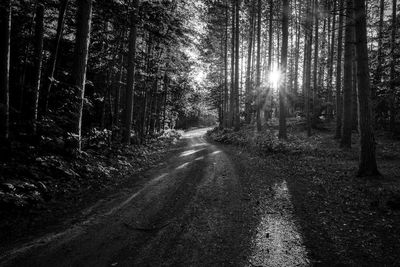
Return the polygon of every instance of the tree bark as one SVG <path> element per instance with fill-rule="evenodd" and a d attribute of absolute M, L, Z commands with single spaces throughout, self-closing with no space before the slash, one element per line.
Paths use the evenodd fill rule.
<path fill-rule="evenodd" d="M 74 133 L 76 139 L 73 148 L 75 148 L 79 151 L 81 151 L 82 142 L 82 120 L 84 100 L 86 77 L 87 64 L 88 58 L 88 54 L 90 39 L 91 22 L 92 14 L 92 0 L 80 0 L 76 2 L 78 6 L 77 21 L 77 28 L 75 46 L 75 57 L 74 66 L 72 72 L 73 83 L 77 91 L 79 103 L 76 113 L 77 117 L 76 121 L 76 125 Z"/>
<path fill-rule="evenodd" d="M 260 116 L 262 104 L 262 100 L 261 83 L 261 23 L 262 7 L 261 0 L 258 0 L 258 10 L 257 31 L 257 53 L 256 58 L 257 56 L 256 63 L 256 93 L 257 91 L 256 97 L 257 101 L 256 102 L 256 117 L 257 131 L 260 132 L 262 128 L 261 121 L 261 116 Z"/>
<path fill-rule="evenodd" d="M 336 20 L 336 13 L 337 1 L 335 0 L 333 2 L 333 8 L 334 12 L 332 20 L 332 28 L 331 26 L 332 31 L 330 45 L 329 53 L 328 74 L 328 101 L 330 104 L 328 107 L 327 112 L 328 118 L 330 121 L 333 117 L 333 93 L 332 95 L 333 89 L 333 79 L 334 59 L 335 46 Z"/>
<path fill-rule="evenodd" d="M 391 37 L 391 53 L 390 76 L 390 102 L 389 100 L 390 106 L 390 130 L 395 133 L 396 127 L 396 90 L 395 86 L 396 74 L 396 52 L 395 54 L 396 47 L 396 43 L 397 21 L 397 0 L 392 0 L 392 21 L 391 30 L 392 28 Z"/>
<path fill-rule="evenodd" d="M 380 0 L 380 16 L 378 30 L 378 42 L 377 61 L 377 65 L 376 70 L 374 76 L 374 86 L 371 87 L 372 110 L 373 122 L 374 127 L 376 126 L 377 118 L 376 113 L 375 115 L 377 103 L 376 99 L 377 95 L 377 90 L 379 86 L 382 82 L 383 62 L 383 54 L 382 47 L 384 35 L 383 31 L 384 25 L 385 2 L 385 0 Z"/>
<path fill-rule="evenodd" d="M 316 102 L 318 86 L 318 76 L 319 54 L 319 4 L 318 0 L 314 0 L 314 18 L 315 22 L 314 25 L 315 29 L 314 48 L 314 58 L 313 71 L 312 102 L 312 115 L 313 119 L 312 123 L 313 125 L 315 124 L 318 117 L 317 106 Z"/>
<path fill-rule="evenodd" d="M 131 135 L 133 112 L 133 107 L 135 84 L 135 68 L 136 50 L 137 28 L 137 20 L 138 14 L 139 0 L 134 0 L 130 16 L 130 22 L 131 24 L 129 38 L 129 45 L 128 60 L 127 73 L 126 96 L 124 115 L 123 140 L 122 140 L 125 145 L 129 145 L 131 140 Z"/>
<path fill-rule="evenodd" d="M 343 121 L 341 141 L 341 147 L 347 148 L 351 148 L 352 122 L 352 103 L 353 85 L 352 81 L 353 77 L 353 15 L 353 9 L 352 0 L 346 0 L 346 17 L 345 40 L 344 63 L 343 93 Z"/>
<path fill-rule="evenodd" d="M 11 0 L 3 0 L 0 4 L 0 138 L 5 140 L 9 138 L 9 83 L 10 61 L 10 43 L 11 21 Z"/>
<path fill-rule="evenodd" d="M 281 71 L 283 76 L 279 94 L 280 113 L 279 122 L 279 139 L 287 139 L 286 115 L 286 108 L 287 86 L 287 65 L 288 43 L 288 38 L 289 16 L 289 0 L 282 0 L 283 7 L 282 18 L 282 37 L 281 60 Z"/>
<path fill-rule="evenodd" d="M 29 116 L 29 128 L 30 134 L 35 135 L 37 131 L 38 107 L 39 95 L 40 91 L 41 79 L 42 68 L 43 50 L 44 26 L 44 5 L 41 1 L 37 4 L 37 8 L 35 22 L 34 52 L 34 69 L 33 80 L 30 97 L 30 108 L 28 116 Z"/>
<path fill-rule="evenodd" d="M 239 41 L 240 29 L 239 25 L 240 17 L 239 13 L 240 7 L 240 0 L 236 0 L 235 17 L 236 22 L 235 23 L 235 76 L 235 89 L 234 98 L 235 96 L 234 103 L 235 108 L 234 117 L 234 126 L 235 130 L 239 130 L 240 126 L 240 115 L 239 94 L 239 59 L 240 55 L 239 50 Z"/>
<path fill-rule="evenodd" d="M 228 106 L 229 98 L 228 77 L 228 34 L 229 14 L 228 1 L 226 0 L 225 3 L 225 35 L 224 56 L 224 127 L 228 127 L 229 113 L 229 104 Z"/>
<path fill-rule="evenodd" d="M 312 5 L 311 0 L 309 0 L 307 4 L 307 15 L 305 27 L 306 40 L 305 43 L 305 58 L 304 56 L 305 66 L 304 80 L 303 89 L 303 95 L 305 95 L 305 104 L 306 120 L 307 134 L 309 138 L 312 135 L 311 124 L 310 106 L 311 76 L 312 51 L 313 29 L 313 25 L 312 21 L 311 16 Z"/>
<path fill-rule="evenodd" d="M 374 176 L 379 175 L 377 166 L 375 153 L 376 147 L 372 125 L 371 102 L 371 98 L 368 55 L 367 40 L 367 29 L 365 5 L 365 0 L 353 0 L 355 16 L 356 45 L 358 81 L 358 90 L 360 135 L 360 157 L 358 173 L 359 176 Z"/>
<path fill-rule="evenodd" d="M 251 79 L 251 71 L 252 55 L 253 39 L 254 9 L 254 4 L 255 6 L 254 0 L 252 0 L 251 5 L 250 15 L 249 28 L 248 50 L 247 62 L 246 77 L 246 93 L 245 114 L 245 121 L 248 125 L 251 121 L 251 104 L 252 100 Z"/>
<path fill-rule="evenodd" d="M 335 139 L 341 139 L 342 123 L 342 98 L 341 94 L 342 82 L 342 63 L 343 41 L 343 23 L 344 19 L 343 18 L 344 0 L 339 0 L 339 23 L 338 28 L 339 26 L 337 49 L 337 57 L 336 88 L 336 124 Z"/>
<path fill-rule="evenodd" d="M 235 26 L 235 14 L 236 16 L 235 9 L 235 2 L 232 2 L 231 33 L 231 82 L 230 95 L 229 116 L 228 127 L 230 128 L 233 126 L 235 110 L 235 40 L 235 33 L 236 35 Z"/>
<path fill-rule="evenodd" d="M 46 85 L 43 98 L 43 115 L 47 115 L 51 89 L 53 85 L 55 72 L 60 44 L 62 38 L 64 26 L 66 12 L 69 0 L 63 0 L 61 3 L 58 20 L 57 24 L 56 37 L 55 35 L 53 50 L 50 57 L 49 70 L 47 80 L 45 83 Z"/>

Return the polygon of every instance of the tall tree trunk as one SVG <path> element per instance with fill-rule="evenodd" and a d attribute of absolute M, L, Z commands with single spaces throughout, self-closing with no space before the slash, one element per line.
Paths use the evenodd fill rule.
<path fill-rule="evenodd" d="M 339 0 L 339 23 L 338 28 L 339 26 L 337 49 L 337 62 L 336 67 L 337 65 L 336 80 L 336 125 L 335 138 L 339 139 L 341 138 L 342 124 L 342 98 L 341 94 L 342 82 L 342 63 L 343 41 L 343 23 L 344 19 L 343 18 L 344 0 Z"/>
<path fill-rule="evenodd" d="M 282 83 L 280 87 L 279 98 L 280 109 L 279 126 L 279 139 L 287 139 L 286 115 L 286 108 L 287 86 L 287 61 L 288 47 L 288 43 L 289 11 L 290 13 L 289 6 L 289 0 L 282 0 L 283 7 L 282 18 L 282 37 L 281 60 L 281 69 L 283 76 Z"/>
<path fill-rule="evenodd" d="M 298 18 L 296 21 L 296 40 L 295 57 L 294 84 L 294 102 L 297 101 L 299 86 L 298 78 L 299 68 L 300 48 L 300 39 L 301 35 L 300 30 L 300 23 L 299 19 L 301 16 L 301 12 L 302 4 L 300 0 L 299 2 L 298 11 L 299 13 Z"/>
<path fill-rule="evenodd" d="M 344 63 L 343 93 L 343 121 L 341 141 L 341 147 L 347 148 L 351 148 L 352 122 L 352 103 L 353 85 L 352 81 L 353 77 L 353 15 L 353 9 L 352 0 L 346 0 L 346 17 L 345 40 Z"/>
<path fill-rule="evenodd" d="M 371 102 L 371 98 L 368 55 L 367 40 L 367 29 L 365 5 L 365 0 L 354 0 L 355 23 L 356 39 L 356 44 L 358 80 L 358 91 L 360 135 L 360 158 L 358 174 L 360 176 L 374 176 L 379 175 L 376 162 L 375 150 L 376 150 L 373 130 L 372 125 Z"/>
<path fill-rule="evenodd" d="M 257 98 L 256 105 L 256 117 L 257 131 L 260 132 L 262 128 L 261 122 L 261 118 L 260 114 L 261 114 L 262 101 L 261 82 L 261 23 L 262 7 L 261 0 L 258 0 L 258 10 L 257 31 L 257 49 L 256 70 L 256 100 Z"/>
<path fill-rule="evenodd" d="M 311 4 L 312 6 L 311 0 L 309 0 L 307 4 L 306 24 L 305 27 L 306 36 L 305 47 L 305 67 L 303 91 L 303 95 L 305 95 L 305 104 L 306 120 L 307 134 L 309 137 L 312 135 L 311 126 L 310 103 L 311 79 L 312 51 L 313 27 L 312 19 L 309 19 L 313 16 L 311 14 L 312 9 Z"/>
<path fill-rule="evenodd" d="M 124 57 L 122 52 L 120 55 L 120 59 L 118 77 L 117 84 L 115 88 L 114 105 L 114 122 L 113 122 L 115 129 L 113 129 L 113 136 L 117 137 L 119 135 L 120 119 L 120 109 L 121 91 L 123 75 L 123 71 Z"/>
<path fill-rule="evenodd" d="M 128 63 L 127 72 L 126 97 L 124 116 L 123 139 L 123 144 L 129 145 L 131 138 L 130 139 L 131 134 L 133 113 L 133 99 L 135 87 L 135 68 L 136 50 L 137 28 L 137 20 L 138 14 L 139 0 L 134 0 L 130 16 L 131 28 L 130 26 L 129 41 Z"/>
<path fill-rule="evenodd" d="M 236 34 L 235 27 L 235 2 L 232 2 L 231 33 L 231 82 L 230 95 L 229 116 L 228 127 L 232 127 L 233 126 L 235 110 L 234 106 L 235 104 L 235 40 L 235 32 Z"/>
<path fill-rule="evenodd" d="M 75 57 L 74 66 L 72 72 L 73 83 L 77 90 L 79 100 L 79 104 L 76 112 L 77 118 L 75 130 L 74 132 L 77 138 L 76 143 L 72 145 L 79 151 L 81 151 L 81 146 L 82 120 L 83 110 L 85 89 L 86 77 L 86 73 L 90 39 L 90 35 L 92 12 L 92 0 L 80 0 L 76 2 L 78 6 L 77 21 L 77 28 L 75 46 Z"/>
<path fill-rule="evenodd" d="M 273 0 L 269 0 L 269 21 L 268 26 L 269 24 L 268 37 L 268 43 L 269 41 L 268 48 L 268 74 L 269 76 L 272 71 L 272 67 L 273 51 L 273 18 L 274 14 L 273 9 L 274 5 Z M 271 107 L 270 106 L 269 116 L 272 120 L 273 108 L 273 90 L 271 84 L 269 90 L 270 91 Z"/>
<path fill-rule="evenodd" d="M 234 126 L 235 130 L 239 130 L 240 126 L 240 116 L 239 85 L 239 56 L 240 58 L 239 48 L 240 26 L 239 28 L 240 17 L 239 13 L 240 7 L 240 0 L 236 0 L 235 19 L 236 19 L 235 32 L 235 85 L 235 99 L 234 104 L 235 108 L 234 121 Z"/>
<path fill-rule="evenodd" d="M 43 116 L 47 114 L 49 101 L 51 89 L 53 85 L 55 72 L 60 44 L 62 38 L 64 26 L 66 12 L 69 0 L 63 0 L 60 7 L 57 25 L 56 36 L 55 35 L 53 50 L 50 57 L 49 70 L 45 88 L 43 99 L 43 112 L 42 110 Z"/>
<path fill-rule="evenodd" d="M 31 90 L 30 108 L 28 116 L 29 116 L 29 128 L 30 134 L 35 135 L 37 130 L 38 106 L 39 97 L 41 81 L 41 76 L 43 53 L 43 49 L 44 27 L 44 4 L 40 1 L 37 6 L 36 16 L 35 21 L 35 26 L 34 49 L 34 68 L 33 81 Z"/>
<path fill-rule="evenodd" d="M 314 49 L 314 54 L 313 75 L 313 81 L 312 102 L 312 115 L 313 119 L 312 123 L 313 125 L 315 124 L 319 114 L 318 115 L 317 108 L 317 101 L 318 80 L 318 76 L 319 54 L 319 4 L 318 0 L 314 0 L 314 18 L 315 22 L 314 24 L 315 28 Z"/>
<path fill-rule="evenodd" d="M 228 1 L 226 0 L 225 3 L 225 35 L 224 56 L 224 127 L 228 127 L 229 111 L 229 104 L 228 106 L 229 98 L 228 77 L 228 33 L 229 15 Z"/>
<path fill-rule="evenodd" d="M 11 21 L 11 0 L 3 0 L 0 4 L 0 139 L 8 139 L 9 135 L 9 83 L 10 61 L 10 43 Z"/>
<path fill-rule="evenodd" d="M 333 79 L 334 59 L 335 45 L 336 21 L 337 1 L 335 0 L 333 2 L 333 10 L 334 14 L 333 14 L 331 30 L 332 31 L 330 45 L 329 51 L 328 76 L 328 101 L 330 104 L 328 107 L 327 112 L 328 118 L 330 121 L 333 117 Z"/>
<path fill-rule="evenodd" d="M 395 133 L 396 127 L 396 90 L 395 86 L 396 74 L 396 52 L 395 54 L 396 47 L 396 43 L 397 21 L 397 0 L 392 0 L 392 22 L 391 29 L 392 29 L 391 36 L 391 53 L 390 76 L 390 103 L 390 130 Z"/>
<path fill-rule="evenodd" d="M 246 98 L 245 109 L 245 121 L 248 125 L 251 121 L 251 104 L 252 100 L 251 79 L 251 66 L 252 60 L 253 34 L 254 14 L 254 4 L 255 6 L 254 0 L 252 0 L 251 5 L 250 13 L 249 30 L 248 51 L 247 61 L 246 78 L 246 93 L 245 100 Z"/>
<path fill-rule="evenodd" d="M 377 98 L 377 90 L 379 86 L 382 82 L 383 60 L 383 52 L 382 50 L 384 34 L 383 32 L 384 24 L 385 2 L 385 0 L 380 0 L 380 16 L 378 30 L 378 43 L 377 60 L 377 64 L 376 71 L 374 75 L 374 86 L 371 87 L 372 108 L 373 124 L 375 128 L 376 124 L 377 117 L 375 113 L 376 111 L 377 101 L 376 96 Z"/>
<path fill-rule="evenodd" d="M 353 10 L 353 37 L 352 41 L 353 45 L 352 54 L 353 52 L 353 73 L 352 82 L 353 80 L 352 89 L 352 109 L 353 107 L 352 116 L 352 130 L 358 133 L 359 132 L 358 128 L 358 124 L 359 110 L 358 103 L 357 82 L 357 65 L 355 61 L 356 57 L 356 49 L 355 44 L 356 36 L 355 38 L 354 18 L 354 8 Z"/>

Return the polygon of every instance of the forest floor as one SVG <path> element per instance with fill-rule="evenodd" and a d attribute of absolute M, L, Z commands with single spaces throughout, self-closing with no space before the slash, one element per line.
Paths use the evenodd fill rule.
<path fill-rule="evenodd" d="M 72 155 L 58 148 L 57 144 L 28 144 L 21 142 L 14 142 L 7 147 L 0 147 L 0 252 L 8 246 L 22 242 L 49 231 L 65 227 L 76 221 L 84 208 L 95 203 L 99 200 L 121 191 L 142 179 L 141 174 L 146 170 L 155 166 L 172 154 L 179 148 L 179 138 L 183 132 L 167 131 L 164 135 L 152 139 L 143 145 L 127 147 L 110 147 L 104 138 L 88 141 L 88 146 L 82 154 Z"/>
<path fill-rule="evenodd" d="M 356 136 L 352 150 L 341 150 L 329 131 L 319 131 L 309 138 L 305 137 L 302 130 L 295 122 L 289 129 L 289 142 L 277 141 L 275 127 L 268 127 L 261 133 L 257 134 L 251 126 L 238 132 L 215 129 L 209 132 L 206 139 L 202 137 L 206 130 L 198 130 L 185 133 L 184 138 L 166 152 L 167 157 L 161 163 L 141 172 L 113 194 L 102 197 L 96 196 L 101 200 L 91 205 L 87 204 L 84 210 L 58 228 L 29 242 L 25 242 L 3 247 L 0 251 L 0 266 L 305 266 L 309 265 L 326 266 L 336 265 L 365 266 L 398 266 L 400 262 L 400 180 L 400 143 L 381 134 L 378 138 L 378 163 L 383 176 L 369 179 L 355 177 L 358 158 Z"/>

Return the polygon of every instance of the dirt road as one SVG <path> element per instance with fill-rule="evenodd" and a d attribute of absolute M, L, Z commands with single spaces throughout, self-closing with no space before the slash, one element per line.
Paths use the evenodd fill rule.
<path fill-rule="evenodd" d="M 185 145 L 173 157 L 146 173 L 146 180 L 140 185 L 122 192 L 108 200 L 103 200 L 83 213 L 87 215 L 84 220 L 59 233 L 53 233 L 0 255 L 0 265 L 5 266 L 304 266 L 310 264 L 307 258 L 307 253 L 293 217 L 293 208 L 285 181 L 274 180 L 274 173 L 258 159 L 235 148 L 221 147 L 208 143 L 203 137 L 205 129 L 186 132 L 183 141 Z"/>

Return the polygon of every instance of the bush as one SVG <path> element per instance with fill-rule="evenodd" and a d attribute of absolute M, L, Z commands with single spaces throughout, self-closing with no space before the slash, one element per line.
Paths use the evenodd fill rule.
<path fill-rule="evenodd" d="M 266 132 L 258 133 L 254 131 L 253 127 L 247 127 L 235 132 L 231 129 L 215 128 L 207 133 L 208 137 L 213 140 L 220 143 L 229 144 L 254 149 L 261 153 L 297 153 L 303 149 L 300 143 L 295 140 L 291 142 L 280 140 L 278 138 L 274 133 L 270 132 Z"/>

